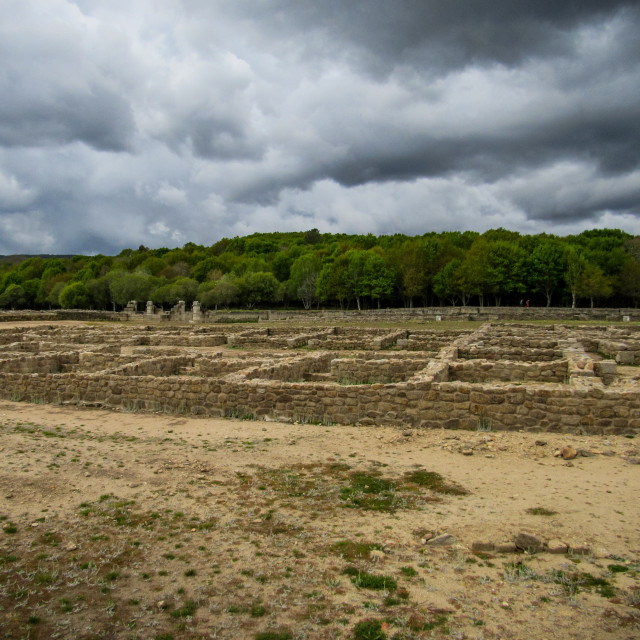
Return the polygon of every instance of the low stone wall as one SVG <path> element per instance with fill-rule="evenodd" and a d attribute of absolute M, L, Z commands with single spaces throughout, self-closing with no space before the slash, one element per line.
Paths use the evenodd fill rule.
<path fill-rule="evenodd" d="M 635 365 L 640 364 L 640 342 L 633 341 L 617 342 L 605 340 L 601 340 L 598 344 L 598 352 L 606 356 L 613 358 L 618 364 Z"/>
<path fill-rule="evenodd" d="M 472 360 L 470 361 L 452 363 L 449 368 L 449 380 L 454 380 L 466 382 L 490 382 L 494 381 L 515 382 L 544 382 L 565 383 L 569 381 L 567 360 L 555 360 L 551 362 L 537 362 L 527 363 L 523 362 L 503 361 Z"/>
<path fill-rule="evenodd" d="M 246 379 L 261 379 L 287 381 L 302 381 L 307 373 L 308 374 L 328 372 L 332 355 L 331 353 L 320 353 L 307 356 L 283 359 L 277 362 L 271 362 L 265 365 L 246 370 L 243 373 Z"/>
<path fill-rule="evenodd" d="M 177 355 L 175 356 L 157 357 L 145 360 L 139 360 L 133 363 L 129 363 L 107 372 L 113 375 L 119 375 L 136 377 L 141 376 L 172 376 L 179 372 L 181 368 L 194 366 L 194 356 Z"/>
<path fill-rule="evenodd" d="M 402 382 L 413 376 L 417 372 L 422 370 L 428 365 L 428 359 L 422 358 L 387 359 L 339 358 L 331 359 L 330 373 L 332 379 L 343 384 L 357 384 L 388 383 Z"/>
<path fill-rule="evenodd" d="M 346 386 L 320 383 L 296 383 L 257 379 L 201 379 L 184 376 L 127 376 L 111 374 L 57 374 L 25 375 L 3 372 L 0 376 L 0 395 L 4 398 L 36 399 L 47 402 L 90 403 L 119 409 L 182 412 L 217 416 L 238 414 L 288 420 L 372 424 L 399 424 L 427 428 L 481 428 L 593 433 L 600 434 L 640 433 L 640 400 L 637 393 L 607 389 L 601 385 L 582 390 L 565 385 L 521 385 L 472 384 L 461 382 L 409 382 L 387 385 Z"/>
<path fill-rule="evenodd" d="M 489 360 L 502 360 L 536 362 L 553 361 L 562 358 L 562 350 L 551 348 L 525 348 L 493 346 L 470 345 L 466 348 L 460 348 L 458 357 L 462 359 L 472 360 L 476 359 Z"/>
<path fill-rule="evenodd" d="M 63 371 L 70 366 L 77 364 L 79 360 L 79 354 L 75 352 L 65 353 L 43 354 L 25 356 L 20 356 L 9 359 L 0 360 L 0 371 L 11 373 L 34 374 L 40 374 L 55 373 Z"/>

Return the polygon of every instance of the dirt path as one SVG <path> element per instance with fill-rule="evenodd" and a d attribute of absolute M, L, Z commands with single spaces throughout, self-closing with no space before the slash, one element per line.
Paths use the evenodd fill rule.
<path fill-rule="evenodd" d="M 427 638 L 631 638 L 640 636 L 640 447 L 637 439 L 534 434 L 401 430 L 377 427 L 321 426 L 120 413 L 2 402 L 0 406 L 0 615 L 0 637 L 125 638 Z M 522 531 L 567 544 L 583 554 L 471 553 L 473 542 L 509 543 Z M 567 444 L 584 453 L 569 462 L 553 454 Z M 425 539 L 447 533 L 455 539 L 440 547 Z M 441 485 L 425 486 L 428 471 L 442 476 Z"/>

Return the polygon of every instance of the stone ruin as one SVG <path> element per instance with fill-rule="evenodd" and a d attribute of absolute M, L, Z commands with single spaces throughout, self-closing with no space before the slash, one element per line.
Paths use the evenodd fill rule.
<path fill-rule="evenodd" d="M 49 325 L 0 328 L 0 396 L 7 399 L 108 408 L 131 411 L 166 412 L 221 417 L 237 417 L 325 424 L 399 425 L 420 428 L 547 431 L 593 434 L 634 434 L 640 432 L 640 334 L 637 325 L 586 326 L 479 323 L 476 329 L 425 328 L 397 329 L 345 326 L 176 326 L 175 325 Z M 185 312 L 180 304 L 174 313 Z"/>

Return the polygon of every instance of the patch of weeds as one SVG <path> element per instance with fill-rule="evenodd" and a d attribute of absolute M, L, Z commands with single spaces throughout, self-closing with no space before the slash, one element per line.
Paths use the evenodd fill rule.
<path fill-rule="evenodd" d="M 279 631 L 270 631 L 258 632 L 255 636 L 255 640 L 293 640 L 293 634 L 288 630 L 281 630 Z"/>
<path fill-rule="evenodd" d="M 184 574 L 187 577 L 192 577 L 197 575 L 197 571 L 194 569 L 192 568 L 185 571 Z"/>
<path fill-rule="evenodd" d="M 259 602 L 254 602 L 251 607 L 250 612 L 251 617 L 256 618 L 265 616 L 268 612 L 267 608 Z"/>
<path fill-rule="evenodd" d="M 557 515 L 557 512 L 543 507 L 532 507 L 525 510 L 530 515 L 550 516 Z"/>
<path fill-rule="evenodd" d="M 411 483 L 430 490 L 436 493 L 448 495 L 467 495 L 470 493 L 461 486 L 451 483 L 447 483 L 443 477 L 439 473 L 423 470 L 415 470 L 404 474 L 404 482 Z"/>
<path fill-rule="evenodd" d="M 61 598 L 60 600 L 60 604 L 62 612 L 67 613 L 69 613 L 73 611 L 73 606 L 71 602 L 66 598 Z"/>
<path fill-rule="evenodd" d="M 612 573 L 624 573 L 629 571 L 629 567 L 625 565 L 613 564 L 611 564 L 607 566 L 608 570 Z"/>
<path fill-rule="evenodd" d="M 528 580 L 534 580 L 538 578 L 538 576 L 533 569 L 532 569 L 525 563 L 521 561 L 511 563 L 504 564 L 504 577 L 507 582 L 514 582 Z"/>
<path fill-rule="evenodd" d="M 586 572 L 569 572 L 552 569 L 546 579 L 552 583 L 560 585 L 568 595 L 574 595 L 580 592 L 581 589 L 595 589 L 597 593 L 606 598 L 611 598 L 615 596 L 615 589 L 607 579 L 603 578 L 597 578 Z"/>
<path fill-rule="evenodd" d="M 380 620 L 368 619 L 364 619 L 355 624 L 353 631 L 353 638 L 356 640 L 386 640 L 387 637 L 382 628 L 382 623 Z"/>
<path fill-rule="evenodd" d="M 171 612 L 171 616 L 175 618 L 192 617 L 197 609 L 198 605 L 195 601 L 189 600 L 184 603 L 183 606 Z"/>
<path fill-rule="evenodd" d="M 346 502 L 346 507 L 378 511 L 392 512 L 405 506 L 404 497 L 396 492 L 397 487 L 394 482 L 369 473 L 361 472 L 353 472 L 350 477 L 350 485 L 341 488 L 340 495 L 341 499 Z"/>
<path fill-rule="evenodd" d="M 3 526 L 3 532 L 7 534 L 13 534 L 17 533 L 18 529 L 16 525 L 10 522 Z"/>
<path fill-rule="evenodd" d="M 374 543 L 370 543 L 347 540 L 343 540 L 334 544 L 330 548 L 330 550 L 340 555 L 348 562 L 352 562 L 361 559 L 369 559 L 370 551 L 375 550 L 382 550 L 382 545 Z"/>
<path fill-rule="evenodd" d="M 0 555 L 0 566 L 4 564 L 7 564 L 15 562 L 19 559 L 18 556 L 17 556 L 10 554 L 8 555 Z"/>
<path fill-rule="evenodd" d="M 384 590 L 392 592 L 397 590 L 397 581 L 392 577 L 379 574 L 374 574 L 364 571 L 360 571 L 353 567 L 347 567 L 342 573 L 349 575 L 352 582 L 357 588 L 376 590 Z"/>
<path fill-rule="evenodd" d="M 406 577 L 409 578 L 414 577 L 418 575 L 418 573 L 413 567 L 409 566 L 405 566 L 400 568 L 400 572 Z"/>

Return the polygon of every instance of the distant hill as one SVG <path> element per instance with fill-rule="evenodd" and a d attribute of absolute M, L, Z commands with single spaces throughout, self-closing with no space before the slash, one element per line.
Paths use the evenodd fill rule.
<path fill-rule="evenodd" d="M 74 256 L 74 254 L 13 254 L 11 255 L 0 255 L 0 261 L 12 264 L 18 264 L 30 258 L 38 257 L 45 259 L 53 258 L 62 259 L 68 259 Z"/>

